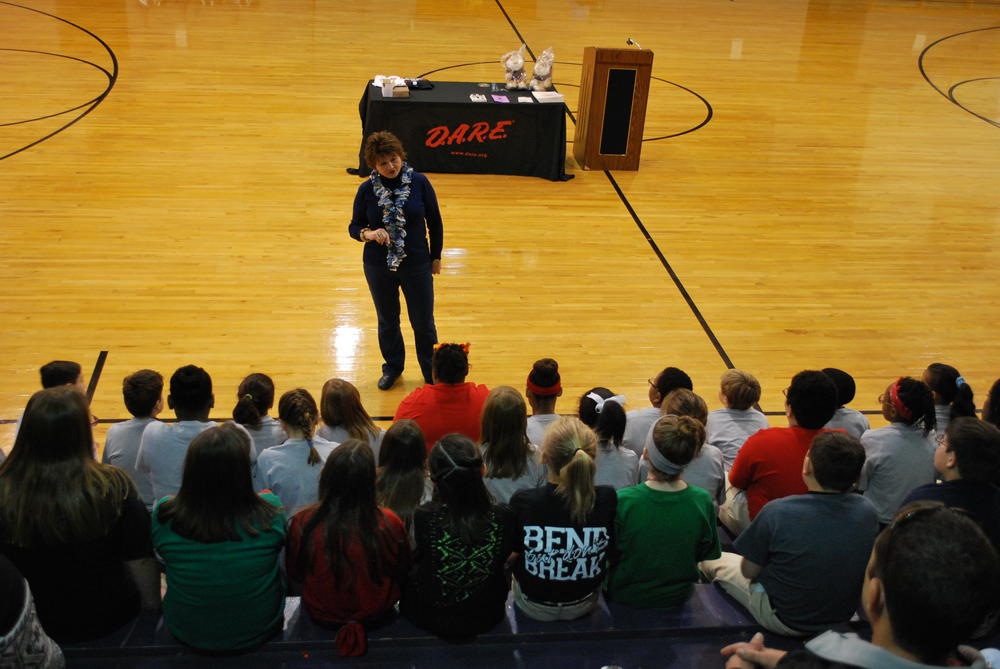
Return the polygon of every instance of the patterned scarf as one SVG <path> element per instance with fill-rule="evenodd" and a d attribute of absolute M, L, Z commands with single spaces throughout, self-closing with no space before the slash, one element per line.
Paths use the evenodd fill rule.
<path fill-rule="evenodd" d="M 400 187 L 394 191 L 390 191 L 382 182 L 382 178 L 374 169 L 370 176 L 378 203 L 383 212 L 382 222 L 389 235 L 389 243 L 387 247 L 387 266 L 390 271 L 396 271 L 399 265 L 406 256 L 404 249 L 406 230 L 406 221 L 404 211 L 404 206 L 409 196 L 413 170 L 408 164 L 404 162 Z"/>

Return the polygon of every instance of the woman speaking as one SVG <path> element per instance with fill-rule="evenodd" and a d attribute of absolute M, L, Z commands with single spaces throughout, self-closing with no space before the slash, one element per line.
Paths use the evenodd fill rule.
<path fill-rule="evenodd" d="M 390 132 L 381 131 L 369 135 L 364 146 L 364 159 L 372 171 L 371 176 L 358 188 L 348 234 L 364 244 L 363 261 L 365 275 L 377 313 L 379 346 L 384 360 L 378 386 L 381 390 L 389 390 L 404 370 L 405 352 L 400 325 L 399 289 L 405 297 L 410 322 L 414 332 L 416 353 L 425 382 L 432 383 L 431 360 L 437 336 L 433 313 L 433 274 L 440 274 L 443 239 L 443 226 L 435 192 L 425 176 L 414 171 L 405 161 L 406 154 L 399 139 Z"/>

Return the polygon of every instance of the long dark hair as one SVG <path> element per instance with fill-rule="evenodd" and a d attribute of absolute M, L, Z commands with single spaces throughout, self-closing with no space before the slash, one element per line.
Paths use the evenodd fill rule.
<path fill-rule="evenodd" d="M 444 436 L 434 447 L 427 458 L 430 475 L 436 486 L 436 500 L 445 512 L 444 526 L 449 533 L 460 538 L 466 545 L 473 545 L 479 542 L 490 525 L 492 518 L 492 498 L 485 486 L 482 476 L 483 460 L 474 442 L 464 435 L 454 433 Z"/>
<path fill-rule="evenodd" d="M 390 508 L 409 526 L 414 512 L 423 496 L 426 483 L 426 460 L 427 452 L 423 433 L 416 421 L 401 419 L 388 428 L 384 436 L 379 455 L 379 466 L 376 481 L 376 495 L 379 505 Z"/>
<path fill-rule="evenodd" d="M 483 445 L 488 478 L 506 478 L 515 479 L 525 474 L 528 470 L 528 462 L 532 455 L 531 446 L 526 434 L 527 412 L 525 401 L 518 391 L 508 386 L 499 386 L 492 389 L 489 393 L 483 407 L 481 421 L 481 441 Z"/>
<path fill-rule="evenodd" d="M 182 483 L 177 496 L 162 503 L 157 509 L 159 522 L 171 522 L 173 531 L 183 537 L 201 543 L 214 543 L 243 540 L 240 529 L 248 536 L 253 537 L 269 530 L 274 519 L 280 512 L 279 508 L 264 500 L 255 493 L 251 475 L 250 455 L 251 443 L 243 429 L 233 424 L 225 424 L 202 431 L 192 440 L 185 455 Z"/>
<path fill-rule="evenodd" d="M 369 575 L 375 583 L 380 583 L 386 572 L 384 561 L 385 548 L 388 544 L 388 530 L 384 516 L 376 504 L 374 456 L 368 442 L 349 438 L 340 444 L 328 457 L 321 473 L 319 484 L 319 500 L 303 530 L 298 559 L 299 569 L 304 572 L 310 562 L 317 560 L 319 556 L 311 554 L 313 543 L 310 539 L 312 533 L 321 527 L 325 534 L 327 552 L 325 557 L 335 578 L 349 587 L 357 581 L 357 571 L 348 554 L 348 549 L 356 542 L 360 544 Z"/>
<path fill-rule="evenodd" d="M 124 470 L 95 462 L 93 455 L 93 441 L 86 398 L 76 389 L 68 385 L 36 392 L 29 400 L 12 451 L 0 467 L 0 531 L 12 545 L 23 547 L 46 546 L 96 539 L 106 535 L 115 519 L 121 516 L 124 501 L 134 486 Z"/>

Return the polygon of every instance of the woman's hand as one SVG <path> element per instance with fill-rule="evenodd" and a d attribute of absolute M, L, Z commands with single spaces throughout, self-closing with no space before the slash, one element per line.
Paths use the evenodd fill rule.
<path fill-rule="evenodd" d="M 441 273 L 441 259 L 432 260 L 431 267 L 431 272 L 434 276 Z"/>
<path fill-rule="evenodd" d="M 389 233 L 383 228 L 379 228 L 377 229 L 371 229 L 364 231 L 361 233 L 365 240 L 366 241 L 372 241 L 384 245 L 389 244 Z"/>
<path fill-rule="evenodd" d="M 730 656 L 725 666 L 728 669 L 754 669 L 761 667 L 768 669 L 773 669 L 781 658 L 785 655 L 785 651 L 766 648 L 763 643 L 764 639 L 763 634 L 757 632 L 749 642 L 741 642 L 724 647 L 721 651 L 722 656 Z"/>

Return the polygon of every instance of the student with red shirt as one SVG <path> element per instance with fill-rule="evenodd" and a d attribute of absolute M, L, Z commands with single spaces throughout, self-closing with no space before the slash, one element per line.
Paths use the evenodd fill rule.
<path fill-rule="evenodd" d="M 331 453 L 323 468 L 319 483 L 320 502 L 296 514 L 290 521 L 286 557 L 287 571 L 292 580 L 302 584 L 302 601 L 310 616 L 319 624 L 339 627 L 336 636 L 336 646 L 342 656 L 363 655 L 368 647 L 363 623 L 390 615 L 400 596 L 402 578 L 409 568 L 410 557 L 407 536 L 403 522 L 389 509 L 378 507 L 375 500 L 375 464 L 371 449 L 366 442 L 349 438 Z"/>
<path fill-rule="evenodd" d="M 823 431 L 823 427 L 832 417 L 838 406 L 837 390 L 833 381 L 821 371 L 807 370 L 795 375 L 786 393 L 785 409 L 789 427 L 763 429 L 748 438 L 739 452 L 729 473 L 730 488 L 727 492 L 727 501 L 719 510 L 720 521 L 734 534 L 739 534 L 769 501 L 790 495 L 806 493 L 806 487 L 801 476 L 803 460 L 815 436 Z M 739 491 L 745 492 L 745 500 L 740 500 Z"/>
<path fill-rule="evenodd" d="M 464 381 L 469 371 L 468 356 L 468 344 L 437 344 L 433 354 L 432 367 L 434 383 L 416 389 L 402 401 L 397 409 L 394 420 L 406 418 L 414 420 L 423 431 L 428 453 L 439 439 L 448 433 L 460 433 L 478 443 L 481 433 L 481 412 L 489 391 L 487 386 Z"/>

